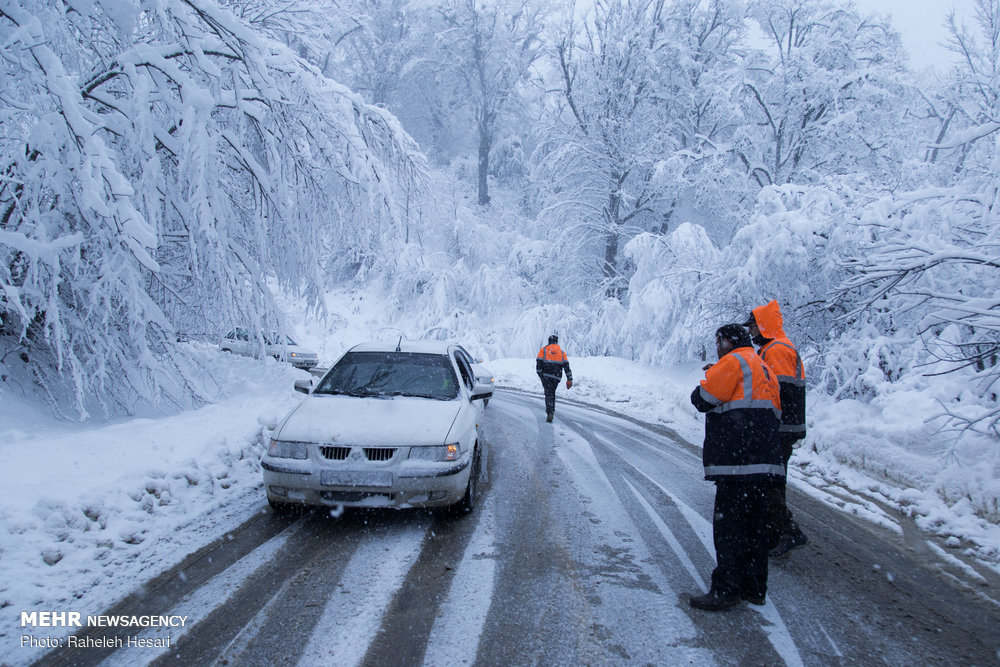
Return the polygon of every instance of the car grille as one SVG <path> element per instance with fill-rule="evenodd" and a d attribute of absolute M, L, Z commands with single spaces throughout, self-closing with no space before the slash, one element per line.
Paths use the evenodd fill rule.
<path fill-rule="evenodd" d="M 363 448 L 367 459 L 370 461 L 388 461 L 393 458 L 398 448 Z"/>
<path fill-rule="evenodd" d="M 324 458 L 332 460 L 346 460 L 351 450 L 351 447 L 333 446 L 320 446 L 320 453 Z"/>
<path fill-rule="evenodd" d="M 324 500 L 335 502 L 360 502 L 369 498 L 384 498 L 390 501 L 394 500 L 396 494 L 392 493 L 357 491 L 324 491 L 320 494 Z"/>

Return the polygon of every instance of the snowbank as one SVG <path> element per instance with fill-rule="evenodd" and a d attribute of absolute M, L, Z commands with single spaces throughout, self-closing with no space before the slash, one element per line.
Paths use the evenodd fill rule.
<path fill-rule="evenodd" d="M 5 462 L 0 478 L 4 494 L 0 506 L 0 607 L 5 610 L 0 623 L 0 665 L 37 659 L 38 653 L 18 645 L 20 611 L 63 609 L 97 614 L 134 591 L 137 582 L 146 581 L 266 508 L 261 486 L 259 460 L 263 448 L 261 424 L 282 416 L 301 396 L 292 390 L 293 382 L 306 374 L 270 359 L 261 361 L 219 353 L 211 346 L 192 349 L 223 390 L 212 405 L 156 419 L 139 418 L 86 426 L 59 421 L 17 396 L 8 383 L 0 392 L 0 452 Z"/>

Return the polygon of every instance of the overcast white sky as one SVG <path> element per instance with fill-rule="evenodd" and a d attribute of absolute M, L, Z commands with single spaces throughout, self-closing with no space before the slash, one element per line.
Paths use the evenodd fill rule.
<path fill-rule="evenodd" d="M 864 12 L 871 12 L 890 15 L 893 24 L 900 33 L 904 45 L 910 53 L 910 64 L 913 69 L 919 71 L 930 66 L 946 70 L 954 56 L 941 45 L 947 34 L 943 24 L 947 14 L 953 7 L 960 21 L 972 26 L 973 22 L 975 0 L 855 0 L 856 6 Z"/>

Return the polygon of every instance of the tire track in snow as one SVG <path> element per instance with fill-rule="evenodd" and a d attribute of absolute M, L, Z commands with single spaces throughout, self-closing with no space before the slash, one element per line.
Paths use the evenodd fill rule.
<path fill-rule="evenodd" d="M 103 613 L 110 616 L 128 616 L 149 614 L 152 609 L 158 612 L 176 607 L 196 593 L 203 586 L 270 540 L 284 533 L 292 534 L 289 521 L 263 512 L 209 544 L 192 553 L 181 563 L 148 581 L 137 585 L 137 591 Z M 35 664 L 49 666 L 79 664 L 94 664 L 112 655 L 117 648 L 72 648 L 65 646 L 46 655 Z M 123 643 L 126 637 L 137 635 L 134 627 L 86 627 L 76 637 L 95 639 L 105 638 L 111 643 L 118 637 Z M 184 633 L 188 632 L 200 619 L 189 618 Z"/>
<path fill-rule="evenodd" d="M 178 646 L 184 638 L 196 632 L 201 619 L 206 619 L 227 602 L 243 583 L 265 568 L 299 531 L 300 526 L 294 524 L 277 536 L 265 542 L 212 578 L 177 605 L 164 614 L 187 617 L 187 624 L 171 634 L 171 647 Z M 153 663 L 156 659 L 171 653 L 172 647 L 133 649 L 121 648 L 100 664 L 110 667 L 128 667 L 135 664 L 139 654 L 146 663 Z M 146 628 L 136 635 L 143 639 L 155 639 L 164 637 L 164 629 Z"/>
<path fill-rule="evenodd" d="M 676 556 L 693 580 L 703 589 L 707 588 L 705 581 L 698 572 L 690 558 L 674 534 L 643 496 L 631 483 L 625 480 L 626 483 L 647 515 L 667 541 Z"/>
<path fill-rule="evenodd" d="M 270 666 L 279 663 L 290 664 L 295 662 L 305 648 L 330 594 L 338 584 L 352 552 L 366 539 L 370 524 L 377 524 L 388 517 L 384 514 L 349 514 L 334 522 L 321 515 L 307 522 L 311 535 L 322 546 L 297 562 L 295 572 L 265 604 L 250 622 L 242 628 L 221 652 L 218 663 Z"/>
<path fill-rule="evenodd" d="M 567 535 L 566 551 L 571 555 L 574 566 L 566 571 L 574 591 L 588 606 L 588 620 L 576 630 L 584 634 L 573 659 L 581 663 L 686 664 L 711 664 L 711 651 L 691 644 L 698 632 L 690 619 L 679 607 L 667 581 L 656 567 L 650 567 L 651 557 L 643 542 L 632 537 L 638 533 L 625 507 L 616 500 L 615 489 L 589 443 L 572 431 L 565 418 L 576 410 L 564 410 L 554 425 L 539 424 L 541 441 L 548 440 L 562 466 L 552 465 L 552 483 L 545 492 L 545 511 L 554 515 L 556 522 Z"/>
<path fill-rule="evenodd" d="M 185 664 L 213 664 L 243 631 L 248 626 L 252 626 L 260 609 L 267 606 L 286 586 L 287 582 L 302 571 L 303 563 L 326 551 L 328 556 L 332 543 L 337 549 L 346 550 L 353 548 L 354 539 L 336 540 L 339 525 L 322 517 L 306 516 L 293 524 L 291 537 L 276 546 L 269 541 L 259 548 L 270 553 L 270 557 L 252 569 L 230 567 L 207 585 L 200 588 L 191 596 L 190 600 L 205 600 L 205 605 L 213 605 L 210 613 L 200 618 L 184 640 L 174 644 L 169 651 L 152 664 L 166 665 Z M 336 570 L 340 565 L 334 559 L 330 566 Z M 234 582 L 235 586 L 220 588 L 229 582 Z"/>
<path fill-rule="evenodd" d="M 690 530 L 706 548 L 710 561 L 714 563 L 714 546 L 710 540 L 711 524 L 636 465 L 627 459 L 627 448 L 618 445 L 581 424 L 573 423 L 573 428 L 594 447 L 594 454 L 607 474 L 614 476 L 612 471 L 619 473 L 621 481 L 635 497 L 638 504 L 638 510 L 643 512 L 683 569 L 700 590 L 708 590 L 705 580 L 700 576 L 689 555 L 668 524 L 671 520 L 676 524 L 676 515 L 683 517 L 686 529 Z M 760 626 L 775 651 L 787 665 L 797 666 L 803 663 L 794 641 L 770 596 L 764 608 L 755 610 L 763 615 L 767 623 Z M 656 510 L 649 501 L 655 500 L 650 494 L 650 485 L 664 497 L 657 500 L 662 509 Z M 626 507 L 633 504 L 627 502 L 621 488 L 616 488 L 619 499 Z M 669 515 L 663 513 L 665 506 L 673 510 Z"/>
<path fill-rule="evenodd" d="M 424 666 L 470 664 L 475 660 L 493 595 L 497 554 L 495 546 L 495 502 L 491 502 L 489 508 L 483 506 L 478 523 L 452 579 L 450 587 L 430 632 L 423 660 Z"/>
<path fill-rule="evenodd" d="M 418 558 L 430 524 L 429 519 L 421 525 L 393 526 L 379 531 L 355 550 L 343 571 L 339 584 L 327 603 L 299 660 L 299 665 L 356 665 L 361 663 L 380 626 L 382 618 L 410 568 Z"/>

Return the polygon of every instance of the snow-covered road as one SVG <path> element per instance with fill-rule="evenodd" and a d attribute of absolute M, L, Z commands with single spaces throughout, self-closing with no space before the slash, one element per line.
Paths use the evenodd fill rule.
<path fill-rule="evenodd" d="M 540 397 L 498 391 L 488 409 L 488 478 L 475 514 L 459 519 L 420 511 L 348 512 L 336 519 L 321 513 L 285 518 L 263 513 L 149 585 L 143 597 L 131 597 L 108 614 L 165 613 L 190 616 L 188 624 L 170 636 L 170 647 L 63 650 L 46 656 L 45 664 L 131 663 L 220 664 L 661 664 L 988 664 L 997 660 L 998 607 L 955 590 L 909 549 L 900 533 L 857 521 L 820 498 L 789 491 L 795 513 L 812 540 L 810 546 L 772 564 L 768 603 L 712 614 L 688 608 L 687 594 L 705 591 L 714 561 L 711 533 L 712 485 L 702 480 L 699 452 L 665 430 L 562 401 L 554 424 L 545 423 Z M 110 628 L 89 628 L 105 638 L 117 636 Z M 149 629 L 141 636 L 163 639 L 167 633 Z"/>

